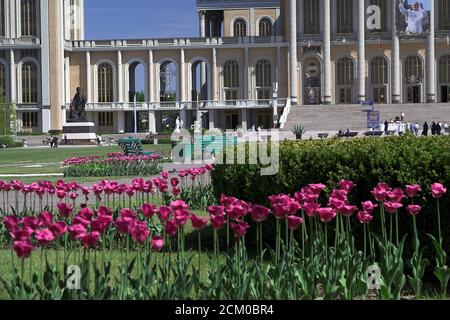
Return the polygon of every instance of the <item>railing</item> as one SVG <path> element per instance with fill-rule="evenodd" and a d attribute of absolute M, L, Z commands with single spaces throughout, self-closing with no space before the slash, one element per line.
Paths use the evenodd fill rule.
<path fill-rule="evenodd" d="M 284 129 L 284 127 L 287 121 L 291 108 L 291 103 L 290 99 L 286 99 L 286 102 L 284 110 L 279 122 L 280 129 Z"/>
<path fill-rule="evenodd" d="M 0 45 L 8 46 L 17 46 L 36 45 L 40 45 L 41 43 L 40 38 L 30 37 L 24 37 L 20 38 L 0 38 Z"/>
<path fill-rule="evenodd" d="M 16 106 L 17 110 L 39 110 L 40 108 L 40 104 L 36 103 L 17 103 Z"/>

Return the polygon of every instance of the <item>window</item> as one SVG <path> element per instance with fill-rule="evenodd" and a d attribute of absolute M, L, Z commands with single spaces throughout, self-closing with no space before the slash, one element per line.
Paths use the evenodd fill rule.
<path fill-rule="evenodd" d="M 226 102 L 227 101 L 234 101 L 238 99 L 240 82 L 239 79 L 239 64 L 235 61 L 229 61 L 224 64 L 223 70 L 224 92 Z"/>
<path fill-rule="evenodd" d="M 247 36 L 247 24 L 245 20 L 241 18 L 239 18 L 234 21 L 233 28 L 234 34 L 233 32 L 234 37 L 243 37 Z"/>
<path fill-rule="evenodd" d="M 255 80 L 256 88 L 256 95 L 258 100 L 267 100 L 271 99 L 272 75 L 272 69 L 270 61 L 266 60 L 260 60 L 256 65 L 255 72 L 256 82 Z"/>
<path fill-rule="evenodd" d="M 5 29 L 6 25 L 5 20 L 6 20 L 5 11 L 5 2 L 4 0 L 0 0 L 0 37 L 4 37 L 5 35 Z"/>
<path fill-rule="evenodd" d="M 336 18 L 337 34 L 349 34 L 353 33 L 353 0 L 336 0 L 336 4 L 337 14 Z"/>
<path fill-rule="evenodd" d="M 372 95 L 374 102 L 379 104 L 383 104 L 387 103 L 387 87 L 389 74 L 388 73 L 388 63 L 385 57 L 377 57 L 372 60 L 370 66 L 370 82 L 372 86 Z"/>
<path fill-rule="evenodd" d="M 25 128 L 29 128 L 38 127 L 38 113 L 36 112 L 26 112 L 22 113 L 22 127 Z"/>
<path fill-rule="evenodd" d="M 99 112 L 98 115 L 98 126 L 101 127 L 110 127 L 114 126 L 114 121 L 113 112 Z"/>
<path fill-rule="evenodd" d="M 262 36 L 267 37 L 272 36 L 272 21 L 268 18 L 262 18 L 259 22 L 259 36 Z"/>
<path fill-rule="evenodd" d="M 450 102 L 450 55 L 447 55 L 440 58 L 439 63 L 439 82 L 440 90 L 441 102 L 446 103 Z"/>
<path fill-rule="evenodd" d="M 2 63 L 0 63 L 0 95 L 1 97 L 5 97 L 6 95 L 6 69 L 4 64 Z"/>
<path fill-rule="evenodd" d="M 178 89 L 177 84 L 177 65 L 173 62 L 167 61 L 162 63 L 160 69 L 160 102 L 175 102 L 177 99 L 177 93 Z"/>
<path fill-rule="evenodd" d="M 98 102 L 102 103 L 111 102 L 114 100 L 113 95 L 114 90 L 113 89 L 114 84 L 113 81 L 113 69 L 111 65 L 107 63 L 102 63 L 98 68 Z"/>
<path fill-rule="evenodd" d="M 21 35 L 27 37 L 33 37 L 37 36 L 36 27 L 36 0 L 21 0 Z"/>
<path fill-rule="evenodd" d="M 304 32 L 305 34 L 314 35 L 320 34 L 320 1 L 314 0 L 304 0 Z"/>
<path fill-rule="evenodd" d="M 23 64 L 21 68 L 22 86 L 22 103 L 37 103 L 38 98 L 37 91 L 37 69 L 36 64 L 29 62 Z"/>
<path fill-rule="evenodd" d="M 347 57 L 345 57 L 338 60 L 337 67 L 337 84 L 339 87 L 338 91 L 339 93 L 338 101 L 342 104 L 348 104 L 352 103 L 353 98 L 354 72 L 354 63 L 352 59 Z"/>
<path fill-rule="evenodd" d="M 273 127 L 272 114 L 270 111 L 261 111 L 257 113 L 257 127 L 261 127 L 263 129 L 269 129 Z"/>
<path fill-rule="evenodd" d="M 370 31 L 369 32 L 375 33 L 376 32 L 387 32 L 387 21 L 388 13 L 387 4 L 387 0 L 370 0 L 370 5 L 374 5 L 378 6 L 381 10 L 381 29 L 368 30 Z M 388 0 L 391 1 L 393 0 Z"/>
<path fill-rule="evenodd" d="M 408 84 L 412 84 L 421 83 L 422 81 L 423 70 L 422 69 L 422 60 L 417 56 L 411 56 L 405 59 L 405 79 Z"/>
<path fill-rule="evenodd" d="M 450 0 L 440 0 L 438 14 L 439 12 L 439 29 L 442 30 L 450 30 Z"/>

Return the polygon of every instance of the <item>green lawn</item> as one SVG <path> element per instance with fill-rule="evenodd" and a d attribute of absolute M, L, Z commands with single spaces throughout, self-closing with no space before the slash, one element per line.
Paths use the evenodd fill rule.
<path fill-rule="evenodd" d="M 121 147 L 110 147 L 94 148 L 81 147 L 79 148 L 39 149 L 10 149 L 0 150 L 0 174 L 39 174 L 62 173 L 61 162 L 68 158 L 87 156 L 105 156 L 109 153 L 116 152 L 121 152 Z M 164 158 L 169 158 L 171 149 L 170 145 L 153 145 L 151 146 L 144 146 L 146 150 L 157 152 L 161 154 Z M 85 181 L 89 179 L 81 179 Z M 99 178 L 94 179 L 99 181 Z"/>

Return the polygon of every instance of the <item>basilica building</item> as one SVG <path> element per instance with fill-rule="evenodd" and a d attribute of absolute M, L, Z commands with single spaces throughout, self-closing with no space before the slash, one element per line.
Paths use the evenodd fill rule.
<path fill-rule="evenodd" d="M 185 127 L 190 128 L 200 113 L 203 128 L 246 129 L 253 127 L 269 128 L 278 127 L 300 108 L 331 108 L 335 110 L 353 105 L 357 109 L 362 101 L 372 100 L 378 105 L 420 105 L 424 108 L 448 103 L 450 99 L 450 0 L 197 0 L 199 35 L 193 38 L 149 39 L 134 39 L 132 34 L 126 39 L 89 40 L 84 37 L 84 0 L 0 0 L 0 91 L 4 101 L 12 103 L 17 107 L 19 130 L 27 132 L 44 132 L 61 129 L 66 120 L 71 102 L 78 86 L 86 98 L 86 109 L 89 120 L 95 123 L 99 133 L 125 133 L 134 131 L 135 113 L 139 132 L 162 132 L 173 124 L 173 119 L 180 117 Z M 144 91 L 137 94 L 137 69 L 143 70 Z"/>

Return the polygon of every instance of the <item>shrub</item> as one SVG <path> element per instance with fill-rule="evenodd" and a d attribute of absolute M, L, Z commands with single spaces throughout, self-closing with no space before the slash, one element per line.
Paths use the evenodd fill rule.
<path fill-rule="evenodd" d="M 416 200 L 424 208 L 425 218 L 418 220 L 419 227 L 427 233 L 436 234 L 437 224 L 435 214 L 436 202 L 430 195 L 430 185 L 436 181 L 450 187 L 450 136 L 419 138 L 408 135 L 400 137 L 392 137 L 380 139 L 367 138 L 347 140 L 307 141 L 286 141 L 280 143 L 280 166 L 278 174 L 273 176 L 260 176 L 260 165 L 217 165 L 216 170 L 212 172 L 212 182 L 217 197 L 223 194 L 240 198 L 249 202 L 268 205 L 267 197 L 273 194 L 297 192 L 303 186 L 310 183 L 323 183 L 330 187 L 336 187 L 341 178 L 354 181 L 358 187 L 350 196 L 351 203 L 358 205 L 363 201 L 373 199 L 370 192 L 379 182 L 385 182 L 394 187 L 403 187 L 407 184 L 419 183 L 423 189 L 422 197 Z M 448 196 L 441 200 L 443 223 L 450 224 L 450 202 Z M 413 232 L 409 217 L 403 211 L 401 224 L 405 232 Z M 447 230 L 446 240 L 450 239 L 450 232 Z"/>
<path fill-rule="evenodd" d="M 16 148 L 23 147 L 23 142 L 19 142 L 15 141 L 14 140 L 12 136 L 0 136 L 0 146 L 5 145 L 6 145 L 7 148 Z"/>

